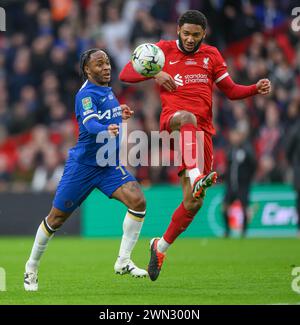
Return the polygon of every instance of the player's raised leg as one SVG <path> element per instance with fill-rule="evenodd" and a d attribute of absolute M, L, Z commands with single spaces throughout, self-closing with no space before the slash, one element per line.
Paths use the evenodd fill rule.
<path fill-rule="evenodd" d="M 155 281 L 159 275 L 167 250 L 170 246 L 181 233 L 185 231 L 190 224 L 201 207 L 203 203 L 203 198 L 196 199 L 193 197 L 192 190 L 189 179 L 184 175 L 181 176 L 181 181 L 183 192 L 183 201 L 175 211 L 173 215 L 170 223 L 167 229 L 162 238 L 153 238 L 150 243 L 150 249 L 151 253 L 150 260 L 148 267 L 149 278 L 153 281 Z"/>
<path fill-rule="evenodd" d="M 170 129 L 173 131 L 180 131 L 181 138 L 180 141 L 180 146 L 183 164 L 185 170 L 190 180 L 190 183 L 192 187 L 192 196 L 197 199 L 205 197 L 205 190 L 217 181 L 217 173 L 211 170 L 210 172 L 211 166 L 206 166 L 208 160 L 212 162 L 212 146 L 208 140 L 209 136 L 199 129 L 197 127 L 197 120 L 194 114 L 190 112 L 182 110 L 175 113 L 170 120 Z M 203 171 L 210 170 L 207 174 Z"/>
<path fill-rule="evenodd" d="M 30 256 L 25 266 L 24 283 L 24 289 L 27 291 L 38 291 L 38 269 L 41 258 L 47 247 L 49 241 L 54 235 L 56 231 L 65 221 L 72 213 L 67 213 L 53 207 L 50 212 L 48 216 L 43 220 L 38 229 L 36 235 L 35 240 L 31 252 Z"/>
<path fill-rule="evenodd" d="M 142 227 L 146 211 L 146 202 L 138 182 L 134 181 L 131 181 L 124 184 L 115 191 L 112 195 L 112 197 L 124 203 L 128 208 L 128 209 L 123 222 L 123 234 L 120 246 L 118 257 L 114 266 L 114 269 L 117 274 L 130 274 L 135 277 L 145 277 L 149 275 L 146 270 L 138 268 L 131 260 L 131 253 L 139 237 Z"/>

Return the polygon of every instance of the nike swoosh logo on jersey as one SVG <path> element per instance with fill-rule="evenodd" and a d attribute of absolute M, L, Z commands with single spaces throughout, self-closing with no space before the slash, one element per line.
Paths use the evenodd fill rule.
<path fill-rule="evenodd" d="M 170 66 L 171 65 L 175 64 L 179 62 L 179 60 L 175 61 L 169 61 Z"/>

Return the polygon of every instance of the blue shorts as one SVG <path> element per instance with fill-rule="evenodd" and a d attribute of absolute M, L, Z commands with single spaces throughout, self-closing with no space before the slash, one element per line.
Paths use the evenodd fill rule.
<path fill-rule="evenodd" d="M 73 212 L 85 199 L 89 195 L 93 189 L 97 188 L 109 197 L 121 186 L 126 183 L 132 181 L 136 181 L 135 177 L 130 174 L 123 166 L 112 166 L 104 167 L 92 166 L 81 164 L 74 160 L 69 158 L 65 166 L 64 172 L 57 189 L 53 203 L 54 207 L 64 212 Z"/>

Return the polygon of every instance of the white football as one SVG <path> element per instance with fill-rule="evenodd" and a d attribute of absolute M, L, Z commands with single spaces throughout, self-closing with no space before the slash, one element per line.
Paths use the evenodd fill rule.
<path fill-rule="evenodd" d="M 131 59 L 132 64 L 135 71 L 144 76 L 150 77 L 155 75 L 161 71 L 165 63 L 165 56 L 163 52 L 159 47 L 154 44 L 150 43 L 146 43 L 140 45 L 133 51 Z"/>

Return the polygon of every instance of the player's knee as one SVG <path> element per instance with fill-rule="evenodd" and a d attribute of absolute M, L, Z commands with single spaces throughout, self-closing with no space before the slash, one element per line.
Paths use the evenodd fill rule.
<path fill-rule="evenodd" d="M 177 111 L 172 118 L 170 122 L 170 126 L 173 131 L 176 130 L 180 130 L 180 128 L 184 125 L 188 124 L 192 124 L 195 126 L 197 126 L 197 120 L 196 116 L 192 113 L 187 111 L 181 110 L 183 111 Z"/>
<path fill-rule="evenodd" d="M 186 124 L 192 124 L 196 126 L 197 126 L 197 121 L 196 117 L 193 113 L 185 111 L 181 111 L 180 118 L 180 127 L 181 127 Z"/>
<path fill-rule="evenodd" d="M 50 214 L 47 218 L 47 222 L 52 229 L 57 229 L 61 227 L 64 223 L 68 217 L 68 216 L 60 214 Z"/>
<path fill-rule="evenodd" d="M 131 203 L 129 208 L 136 211 L 145 211 L 146 209 L 146 201 L 143 195 L 139 195 L 132 199 Z"/>

